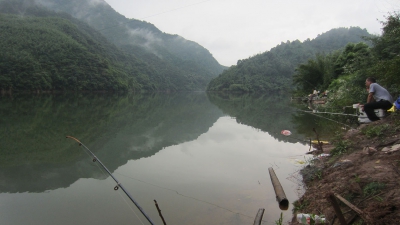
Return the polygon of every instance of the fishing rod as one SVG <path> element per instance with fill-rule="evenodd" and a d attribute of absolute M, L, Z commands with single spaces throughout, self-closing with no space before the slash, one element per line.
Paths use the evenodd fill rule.
<path fill-rule="evenodd" d="M 352 127 L 348 125 L 332 119 L 324 117 L 320 115 L 318 115 L 315 113 L 311 111 L 301 110 L 299 110 L 300 112 L 312 114 L 312 115 L 323 118 L 327 120 L 329 120 L 335 122 L 339 124 L 341 124 L 349 128 L 350 128 Z M 347 115 L 351 116 L 355 116 L 357 115 L 349 114 Z M 345 114 L 341 114 L 339 115 L 343 115 Z"/>
<path fill-rule="evenodd" d="M 103 168 L 114 180 L 117 184 L 118 185 L 114 187 L 114 190 L 118 190 L 120 187 L 124 192 L 130 199 L 140 211 L 150 224 L 154 225 L 154 224 L 147 214 L 146 214 L 136 201 L 133 198 L 126 190 L 123 186 L 112 174 L 100 160 L 95 156 L 93 152 L 88 149 L 83 143 L 76 138 L 71 136 L 66 136 L 66 138 L 69 138 L 77 142 L 78 142 L 79 146 L 83 146 L 93 157 L 93 162 L 98 162 Z"/>
<path fill-rule="evenodd" d="M 338 115 L 349 116 L 353 116 L 358 117 L 358 115 L 354 114 L 337 113 L 329 112 L 316 112 L 303 110 L 299 110 L 299 111 L 304 112 L 315 114 L 325 114 Z"/>

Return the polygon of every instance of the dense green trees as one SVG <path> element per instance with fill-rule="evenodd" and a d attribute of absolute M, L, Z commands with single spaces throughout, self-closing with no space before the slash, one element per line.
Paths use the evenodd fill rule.
<path fill-rule="evenodd" d="M 362 85 L 360 76 L 376 76 L 381 83 L 396 92 L 399 86 L 396 78 L 399 68 L 399 15 L 395 13 L 388 16 L 385 22 L 382 35 L 378 37 L 371 37 L 366 30 L 355 27 L 334 29 L 319 36 L 313 40 L 284 42 L 269 51 L 237 62 L 237 64 L 222 72 L 223 68 L 208 51 L 196 43 L 184 39 L 176 35 L 170 35 L 162 32 L 153 25 L 139 20 L 125 18 L 105 3 L 91 4 L 90 0 L 46 0 L 46 6 L 57 12 L 47 10 L 31 1 L 25 0 L 1 0 L 0 6 L 0 88 L 3 92 L 15 90 L 44 91 L 62 91 L 66 90 L 81 91 L 182 91 L 203 90 L 207 86 L 207 91 L 260 92 L 287 92 L 294 89 L 301 95 L 308 93 L 315 88 L 320 90 L 329 88 L 333 90 L 346 87 L 342 83 L 352 82 L 356 85 Z M 361 41 L 370 41 L 373 48 Z"/>
<path fill-rule="evenodd" d="M 219 64 L 207 49 L 192 41 L 187 40 L 177 35 L 173 35 L 162 32 L 152 24 L 135 19 L 128 19 L 118 13 L 107 4 L 100 2 L 95 3 L 91 0 L 47 0 L 41 2 L 47 2 L 46 6 L 54 10 L 68 13 L 77 18 L 85 22 L 97 30 L 112 43 L 118 47 L 151 66 L 162 76 L 164 76 L 163 82 L 169 83 L 173 80 L 183 80 L 183 83 L 176 82 L 171 86 L 165 89 L 175 90 L 176 89 L 180 90 L 185 86 L 189 90 L 204 90 L 208 82 L 222 72 L 224 67 Z"/>
<path fill-rule="evenodd" d="M 128 90 L 127 77 L 134 69 L 132 64 L 127 67 L 123 67 L 118 59 L 130 58 L 104 40 L 94 39 L 92 34 L 82 32 L 77 25 L 65 19 L 57 17 L 23 17 L 15 15 L 0 14 L 0 27 L 1 31 L 0 44 L 0 88 L 4 90 L 85 90 L 89 91 L 98 90 Z M 133 76 L 132 89 L 140 89 L 140 85 Z"/>
<path fill-rule="evenodd" d="M 20 90 L 37 91 L 165 91 L 183 91 L 204 90 L 210 79 L 222 71 L 223 67 L 219 65 L 209 52 L 197 44 L 171 35 L 164 34 L 152 25 L 138 20 L 125 26 L 140 28 L 148 32 L 161 35 L 164 41 L 175 42 L 166 49 L 159 46 L 146 43 L 150 50 L 128 38 L 123 45 L 122 40 L 131 34 L 125 29 L 122 33 L 114 32 L 107 37 L 120 36 L 118 46 L 111 43 L 100 32 L 95 30 L 83 22 L 64 12 L 55 12 L 38 5 L 31 1 L 21 0 L 2 0 L 0 6 L 0 90 L 4 92 Z M 109 20 L 109 25 L 123 24 L 126 19 L 106 4 L 100 4 L 99 7 L 86 8 L 86 20 L 97 19 L 97 23 Z M 76 5 L 82 3 L 82 10 L 90 5 L 88 1 L 74 1 L 54 0 L 50 5 L 66 11 L 72 12 Z M 149 42 L 144 36 L 141 41 Z M 162 38 L 155 35 L 155 39 Z"/>
<path fill-rule="evenodd" d="M 361 36 L 370 36 L 366 30 L 355 27 L 350 28 L 340 28 L 334 29 L 319 36 L 313 40 L 308 40 L 301 42 L 298 40 L 291 42 L 282 43 L 269 51 L 249 58 L 244 60 L 239 60 L 237 64 L 226 70 L 219 76 L 211 81 L 206 89 L 209 91 L 222 91 L 245 92 L 274 92 L 278 93 L 292 91 L 292 77 L 296 68 L 300 63 L 304 63 L 318 53 L 318 59 L 309 61 L 312 65 L 304 65 L 303 67 L 307 66 L 315 70 L 311 73 L 316 73 L 323 74 L 331 68 L 325 68 L 323 62 L 329 59 L 324 56 L 324 52 L 328 53 L 343 47 L 348 43 L 354 41 L 362 41 Z M 311 90 L 316 87 L 320 81 L 310 79 L 313 75 L 310 74 L 311 77 L 298 77 L 297 85 L 302 85 Z M 297 70 L 304 72 L 307 68 L 301 68 Z M 299 83 L 302 80 L 308 84 Z"/>
<path fill-rule="evenodd" d="M 331 69 L 325 61 L 329 61 L 329 58 L 317 53 L 316 59 L 309 59 L 307 63 L 304 64 L 300 64 L 296 70 L 296 72 L 293 77 L 293 81 L 297 86 L 303 90 L 307 91 L 312 92 L 313 89 L 318 89 L 319 84 L 324 83 L 325 75 L 331 74 Z"/>
<path fill-rule="evenodd" d="M 400 70 L 400 13 L 394 13 L 387 16 L 387 21 L 382 22 L 383 26 L 383 31 L 382 36 L 371 39 L 373 46 L 372 50 L 377 61 L 377 63 L 373 64 L 370 74 L 376 74 L 375 76 L 379 79 L 382 84 L 386 85 L 394 92 L 398 95 L 400 84 L 399 76 Z"/>
<path fill-rule="evenodd" d="M 322 90 L 327 89 L 331 83 L 341 75 L 346 74 L 351 74 L 356 71 L 363 70 L 367 66 L 371 64 L 373 60 L 370 48 L 366 43 L 362 42 L 356 44 L 352 43 L 347 44 L 344 49 L 333 52 L 330 54 L 316 54 L 315 58 L 309 59 L 307 63 L 299 64 L 293 76 L 293 82 L 295 86 L 296 95 L 305 95 L 311 93 L 313 89 Z"/>
<path fill-rule="evenodd" d="M 365 79 L 370 76 L 375 77 L 381 85 L 386 86 L 393 96 L 399 95 L 400 80 L 398 78 L 400 71 L 400 17 L 398 13 L 388 14 L 386 21 L 382 22 L 383 26 L 383 32 L 381 36 L 365 38 L 365 41 L 371 41 L 371 47 L 365 43 L 361 42 L 356 44 L 352 43 L 347 44 L 344 49 L 325 55 L 316 55 L 314 59 L 310 59 L 307 63 L 301 64 L 297 67 L 295 75 L 293 77 L 293 81 L 296 86 L 296 94 L 301 95 L 311 92 L 313 87 L 319 90 L 328 89 L 331 91 L 330 104 L 339 106 L 348 105 L 357 102 L 365 102 L 366 93 L 364 86 Z"/>

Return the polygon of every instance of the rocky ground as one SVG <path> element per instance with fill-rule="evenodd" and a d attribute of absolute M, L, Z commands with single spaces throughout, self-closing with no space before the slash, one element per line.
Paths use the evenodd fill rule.
<path fill-rule="evenodd" d="M 400 112 L 396 112 L 381 120 L 367 124 L 360 125 L 357 129 L 353 129 L 348 131 L 340 137 L 333 138 L 332 144 L 322 145 L 322 151 L 316 146 L 315 156 L 328 152 L 330 156 L 310 161 L 301 171 L 306 188 L 306 192 L 299 200 L 294 203 L 294 210 L 291 225 L 300 224 L 296 220 L 297 213 L 305 213 L 317 215 L 325 215 L 326 220 L 325 224 L 341 224 L 336 215 L 332 203 L 327 199 L 331 194 L 335 193 L 343 198 L 360 210 L 358 213 L 336 198 L 340 208 L 348 224 L 358 224 L 391 225 L 400 224 Z"/>

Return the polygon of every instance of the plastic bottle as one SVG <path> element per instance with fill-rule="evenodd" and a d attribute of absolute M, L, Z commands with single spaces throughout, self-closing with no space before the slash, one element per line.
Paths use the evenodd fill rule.
<path fill-rule="evenodd" d="M 297 221 L 300 223 L 310 225 L 311 223 L 312 218 L 311 217 L 309 214 L 297 214 Z M 322 218 L 317 215 L 314 216 L 315 222 L 315 224 L 325 223 L 325 218 Z"/>

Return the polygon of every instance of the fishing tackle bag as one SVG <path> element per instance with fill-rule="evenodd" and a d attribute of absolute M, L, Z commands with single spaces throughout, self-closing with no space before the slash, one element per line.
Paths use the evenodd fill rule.
<path fill-rule="evenodd" d="M 395 106 L 397 110 L 400 110 L 400 97 L 396 99 L 394 103 L 395 103 Z"/>

